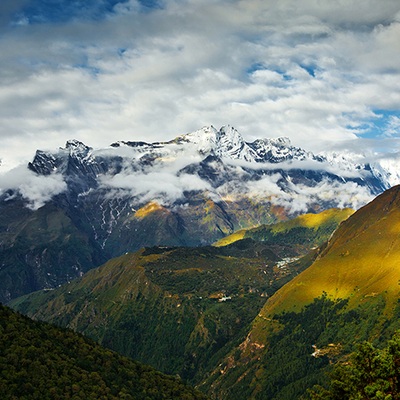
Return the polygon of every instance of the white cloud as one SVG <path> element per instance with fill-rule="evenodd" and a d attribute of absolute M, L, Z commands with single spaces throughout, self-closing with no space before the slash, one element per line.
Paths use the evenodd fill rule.
<path fill-rule="evenodd" d="M 35 210 L 41 207 L 54 196 L 64 191 L 67 187 L 61 175 L 55 174 L 44 176 L 38 175 L 28 169 L 24 166 L 20 166 L 5 173 L 0 175 L 0 194 L 7 190 L 11 189 L 19 192 L 24 199 L 28 201 L 28 207 Z"/>
<path fill-rule="evenodd" d="M 284 191 L 277 184 L 280 176 L 277 174 L 272 176 L 267 176 L 260 180 L 248 183 L 248 196 L 260 199 L 270 198 L 272 204 L 286 208 L 290 213 L 302 213 L 309 212 L 310 208 L 315 206 L 315 204 L 331 204 L 336 207 L 343 208 L 349 207 L 355 209 L 360 208 L 374 198 L 366 187 L 362 187 L 354 182 L 346 182 L 330 181 L 326 179 L 313 187 L 302 185 L 289 185 L 288 190 Z"/>
<path fill-rule="evenodd" d="M 261 137 L 289 136 L 295 145 L 317 150 L 324 146 L 355 139 L 375 109 L 400 110 L 400 17 L 400 3 L 396 0 L 367 0 L 323 2 L 315 0 L 247 1 L 173 0 L 164 3 L 164 8 L 141 14 L 137 0 L 119 4 L 107 18 L 94 21 L 75 19 L 63 24 L 11 26 L 4 23 L 0 40 L 0 136 L 3 144 L 0 156 L 6 166 L 32 157 L 36 148 L 56 148 L 72 137 L 96 147 L 101 147 L 117 140 L 166 140 L 208 124 L 233 125 L 249 140 Z M 6 1 L 8 15 L 17 8 Z"/>
<path fill-rule="evenodd" d="M 110 189 L 114 189 L 109 192 L 109 196 L 114 197 L 122 197 L 129 196 L 135 198 L 139 204 L 155 200 L 161 204 L 166 205 L 170 205 L 175 201 L 183 198 L 185 191 L 207 190 L 211 189 L 210 185 L 197 176 L 186 174 L 182 174 L 178 176 L 172 173 L 163 171 L 156 171 L 143 174 L 133 173 L 122 173 L 112 176 L 103 176 L 101 179 L 101 185 L 105 188 Z"/>
<path fill-rule="evenodd" d="M 391 137 L 394 136 L 400 136 L 400 118 L 396 116 L 390 116 L 387 126 L 384 132 L 384 135 L 387 136 Z"/>

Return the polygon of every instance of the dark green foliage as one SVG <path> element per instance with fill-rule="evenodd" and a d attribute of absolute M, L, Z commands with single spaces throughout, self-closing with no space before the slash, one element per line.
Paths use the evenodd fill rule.
<path fill-rule="evenodd" d="M 235 367 L 228 369 L 224 375 L 210 377 L 204 387 L 212 387 L 217 398 L 224 398 L 232 400 L 250 399 L 269 400 L 276 400 L 299 399 L 306 395 L 307 390 L 315 385 L 326 382 L 326 371 L 329 371 L 334 363 L 354 350 L 357 343 L 363 340 L 367 340 L 382 333 L 386 337 L 398 323 L 398 319 L 396 315 L 386 324 L 381 325 L 381 313 L 386 303 L 380 295 L 360 305 L 356 308 L 348 310 L 348 300 L 332 300 L 327 295 L 323 295 L 298 313 L 288 312 L 275 316 L 271 322 L 275 328 L 273 332 L 269 331 L 266 349 L 244 357 L 239 350 L 235 355 Z M 221 370 L 227 366 L 223 362 Z"/>
<path fill-rule="evenodd" d="M 365 342 L 359 345 L 357 351 L 351 354 L 349 360 L 340 362 L 336 364 L 331 375 L 330 386 L 326 389 L 321 386 L 315 388 L 310 394 L 311 399 L 342 400 L 356 400 L 360 399 L 375 400 L 393 400 L 400 399 L 400 333 L 397 333 L 388 343 L 386 347 L 382 349 L 375 348 L 371 342 Z"/>
<path fill-rule="evenodd" d="M 71 331 L 57 328 L 46 323 L 32 321 L 0 305 L 0 391 L 2 399 L 114 399 L 205 399 L 203 395 L 174 378 L 162 374 L 149 367 L 140 364 L 101 347 L 93 341 Z"/>
<path fill-rule="evenodd" d="M 61 326 L 72 328 L 108 347 L 134 359 L 151 365 L 164 373 L 177 374 L 194 385 L 198 383 L 219 365 L 220 360 L 245 338 L 250 324 L 264 304 L 267 297 L 305 266 L 300 263 L 294 267 L 288 266 L 283 270 L 273 267 L 280 258 L 263 244 L 257 244 L 254 248 L 230 246 L 226 248 L 205 247 L 199 248 L 147 248 L 133 254 L 128 254 L 111 261 L 98 269 L 89 272 L 80 279 L 53 291 L 37 292 L 15 300 L 11 303 L 16 309 L 37 319 L 43 319 Z M 226 301 L 218 301 L 226 295 Z"/>
<path fill-rule="evenodd" d="M 283 329 L 271 336 L 267 351 L 250 365 L 246 362 L 235 369 L 232 374 L 228 374 L 222 386 L 225 398 L 234 399 L 244 399 L 248 398 L 263 399 L 279 399 L 283 400 L 299 398 L 309 387 L 318 382 L 321 369 L 329 363 L 327 357 L 315 359 L 310 355 L 313 351 L 312 345 L 317 343 L 329 323 L 336 318 L 338 314 L 346 305 L 346 301 L 333 302 L 324 296 L 308 306 L 300 313 L 286 313 L 277 317 L 277 322 L 283 325 Z M 238 378 L 245 373 L 248 384 L 243 384 L 243 379 L 237 384 Z"/>

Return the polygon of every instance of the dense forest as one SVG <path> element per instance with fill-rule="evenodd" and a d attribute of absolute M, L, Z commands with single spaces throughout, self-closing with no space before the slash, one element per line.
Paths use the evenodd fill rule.
<path fill-rule="evenodd" d="M 0 304 L 0 391 L 2 399 L 38 399 L 42 400 L 67 399 L 81 400 L 114 399 L 133 399 L 138 400 L 175 399 L 180 400 L 205 399 L 205 397 L 194 389 L 184 384 L 180 379 L 162 374 L 152 368 L 133 361 L 103 347 L 75 332 L 55 327 L 47 323 L 33 321 Z"/>
<path fill-rule="evenodd" d="M 358 349 L 349 358 L 335 364 L 334 368 L 330 375 L 330 381 L 327 387 L 318 386 L 310 391 L 310 395 L 313 400 L 352 400 L 360 399 L 381 400 L 394 400 L 400 398 L 400 332 L 398 331 L 383 349 L 377 348 L 370 342 L 364 342 L 359 344 Z"/>

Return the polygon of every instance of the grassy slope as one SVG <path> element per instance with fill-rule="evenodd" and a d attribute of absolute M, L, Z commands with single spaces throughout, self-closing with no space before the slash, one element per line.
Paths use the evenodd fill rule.
<path fill-rule="evenodd" d="M 399 328 L 400 268 L 400 186 L 386 192 L 347 219 L 334 234 L 325 249 L 311 266 L 285 285 L 270 298 L 255 319 L 245 341 L 225 359 L 222 365 L 225 369 L 223 374 L 216 370 L 208 383 L 220 397 L 262 399 L 275 399 L 298 398 L 311 385 L 324 379 L 320 369 L 329 368 L 330 349 L 337 349 L 339 354 L 345 354 L 353 349 L 355 342 L 367 339 L 378 341 L 383 337 L 390 337 L 394 330 Z M 327 351 L 326 356 L 315 360 L 310 355 L 315 344 Z"/>
<path fill-rule="evenodd" d="M 270 225 L 262 225 L 258 227 L 249 229 L 242 229 L 216 242 L 215 246 L 224 246 L 242 239 L 251 238 L 255 240 L 276 243 L 284 241 L 291 237 L 295 240 L 298 239 L 296 244 L 302 242 L 311 246 L 320 245 L 325 241 L 339 224 L 350 216 L 354 211 L 350 209 L 330 209 L 317 214 L 305 214 L 297 217 L 290 220 Z"/>
<path fill-rule="evenodd" d="M 324 252 L 314 264 L 279 291 L 274 297 L 270 299 L 262 313 L 266 315 L 283 311 L 299 310 L 303 306 L 311 302 L 324 291 L 333 298 L 351 298 L 350 304 L 354 304 L 384 292 L 390 303 L 396 302 L 399 295 L 400 265 L 400 187 L 396 187 L 381 195 L 372 202 L 358 211 L 350 218 L 336 231 Z"/>
<path fill-rule="evenodd" d="M 305 265 L 300 263 L 282 270 L 274 267 L 279 258 L 275 253 L 261 245 L 249 248 L 243 245 L 239 248 L 163 248 L 144 249 L 134 254 L 128 254 L 112 260 L 99 268 L 88 272 L 82 278 L 53 291 L 44 291 L 31 294 L 13 301 L 12 306 L 36 319 L 42 319 L 75 329 L 126 355 L 147 363 L 167 373 L 178 373 L 185 378 L 196 382 L 219 361 L 244 334 L 246 328 L 265 302 L 265 296 L 270 295 Z M 223 301 L 218 300 L 224 297 L 232 297 Z"/>

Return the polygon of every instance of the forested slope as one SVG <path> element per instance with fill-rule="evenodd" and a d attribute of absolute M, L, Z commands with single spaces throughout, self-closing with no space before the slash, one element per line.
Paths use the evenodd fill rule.
<path fill-rule="evenodd" d="M 74 399 L 78 400 L 117 399 L 147 400 L 154 399 L 205 399 L 203 395 L 185 385 L 178 379 L 164 375 L 151 368 L 138 363 L 102 347 L 94 342 L 72 331 L 58 328 L 46 323 L 33 321 L 0 304 L 0 391 L 2 399 Z"/>

